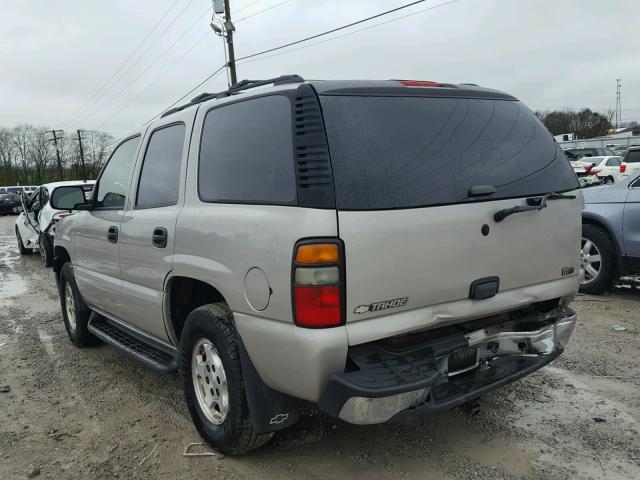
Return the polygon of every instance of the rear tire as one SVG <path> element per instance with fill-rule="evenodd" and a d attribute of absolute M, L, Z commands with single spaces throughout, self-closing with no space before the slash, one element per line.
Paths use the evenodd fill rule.
<path fill-rule="evenodd" d="M 59 290 L 62 311 L 64 322 L 69 338 L 74 345 L 80 348 L 91 346 L 98 344 L 100 340 L 88 331 L 87 325 L 91 314 L 91 310 L 87 306 L 82 298 L 75 281 L 72 264 L 68 262 L 63 265 L 60 273 Z"/>
<path fill-rule="evenodd" d="M 614 184 L 614 179 L 611 177 L 607 177 L 606 179 L 605 177 L 604 184 L 607 185 Z"/>
<path fill-rule="evenodd" d="M 273 434 L 259 434 L 254 432 L 247 401 L 239 354 L 238 339 L 233 322 L 233 315 L 224 303 L 216 303 L 199 307 L 189 314 L 184 325 L 180 342 L 181 358 L 181 373 L 186 402 L 193 421 L 199 433 L 210 446 L 224 454 L 241 455 L 268 442 Z"/>
<path fill-rule="evenodd" d="M 32 253 L 32 250 L 25 247 L 21 238 L 18 227 L 16 225 L 15 229 L 18 246 L 19 251 L 21 255 L 26 255 Z"/>
<path fill-rule="evenodd" d="M 585 275 L 592 277 L 589 279 L 584 278 L 578 290 L 583 293 L 598 295 L 611 288 L 615 279 L 615 248 L 608 234 L 601 228 L 595 225 L 589 224 L 583 224 L 582 229 L 583 242 L 582 242 L 580 255 L 581 255 L 582 268 L 587 269 L 591 266 L 598 275 L 589 274 Z M 598 266 L 597 262 L 589 263 L 597 253 L 600 259 Z M 591 247 L 585 242 L 591 242 Z"/>
<path fill-rule="evenodd" d="M 39 237 L 39 250 L 43 266 L 47 268 L 52 266 L 53 262 L 53 249 L 50 240 L 45 236 L 47 235 L 41 233 Z"/>

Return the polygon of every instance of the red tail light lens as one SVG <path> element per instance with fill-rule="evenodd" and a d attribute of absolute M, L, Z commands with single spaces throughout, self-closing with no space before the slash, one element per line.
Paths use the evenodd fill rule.
<path fill-rule="evenodd" d="M 621 173 L 625 173 L 626 171 L 627 165 L 624 163 L 623 162 L 620 166 L 619 172 Z"/>
<path fill-rule="evenodd" d="M 330 286 L 313 286 L 309 287 L 299 286 L 294 286 L 295 318 L 298 326 L 313 328 L 320 328 L 340 325 L 342 323 L 341 314 L 341 294 L 339 285 L 334 285 Z"/>
<path fill-rule="evenodd" d="M 298 243 L 294 250 L 292 274 L 292 296 L 294 319 L 297 326 L 308 328 L 321 328 L 334 327 L 344 323 L 344 273 L 343 250 L 341 242 L 335 239 L 320 239 L 316 240 L 305 240 Z"/>
<path fill-rule="evenodd" d="M 602 170 L 592 169 L 590 171 L 589 169 L 588 175 L 593 176 L 598 174 Z"/>

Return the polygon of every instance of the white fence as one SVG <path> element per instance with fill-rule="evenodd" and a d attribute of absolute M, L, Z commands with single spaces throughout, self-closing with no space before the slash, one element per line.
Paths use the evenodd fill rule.
<path fill-rule="evenodd" d="M 631 136 L 633 137 L 613 138 L 609 138 L 587 139 L 562 142 L 558 142 L 562 149 L 597 147 L 603 148 L 609 145 L 619 145 L 628 147 L 631 146 L 640 146 L 640 136 Z"/>

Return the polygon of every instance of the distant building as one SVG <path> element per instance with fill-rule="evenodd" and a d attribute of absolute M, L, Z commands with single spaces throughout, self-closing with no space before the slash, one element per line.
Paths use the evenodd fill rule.
<path fill-rule="evenodd" d="M 566 134 L 562 134 L 554 136 L 555 140 L 558 142 L 574 141 L 575 139 L 575 134 L 573 133 L 568 133 Z"/>

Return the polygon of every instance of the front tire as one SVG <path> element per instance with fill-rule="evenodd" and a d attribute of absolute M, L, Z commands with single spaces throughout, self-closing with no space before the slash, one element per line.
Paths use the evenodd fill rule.
<path fill-rule="evenodd" d="M 99 343 L 99 339 L 89 332 L 87 327 L 91 311 L 85 303 L 78 289 L 73 272 L 73 268 L 72 263 L 68 262 L 63 265 L 60 273 L 59 290 L 62 311 L 64 322 L 69 338 L 74 345 L 80 348 L 91 346 Z"/>
<path fill-rule="evenodd" d="M 185 399 L 193 421 L 199 433 L 210 446 L 224 454 L 241 455 L 264 444 L 271 438 L 273 434 L 258 434 L 254 432 L 247 402 L 240 360 L 237 334 L 234 327 L 232 313 L 223 302 L 200 307 L 192 311 L 187 317 L 180 342 L 181 356 L 181 370 Z"/>
<path fill-rule="evenodd" d="M 584 271 L 584 278 L 579 288 L 580 292 L 590 294 L 600 294 L 609 289 L 612 285 L 615 279 L 615 249 L 613 244 L 607 233 L 601 228 L 595 225 L 589 224 L 583 224 L 582 229 L 582 238 L 580 255 L 581 261 L 581 267 Z"/>

